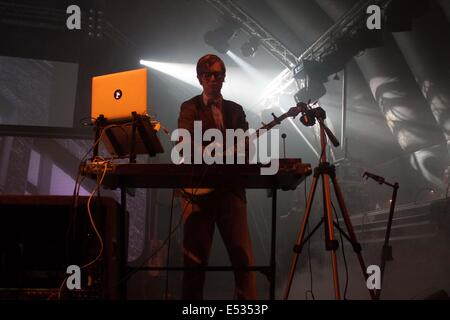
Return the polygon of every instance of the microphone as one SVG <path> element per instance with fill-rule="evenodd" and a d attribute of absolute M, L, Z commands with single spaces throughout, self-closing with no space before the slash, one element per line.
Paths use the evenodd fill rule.
<path fill-rule="evenodd" d="M 286 158 L 286 149 L 285 140 L 287 136 L 284 132 L 281 136 L 283 140 L 283 150 L 284 158 Z"/>
<path fill-rule="evenodd" d="M 386 180 L 382 177 L 368 172 L 364 172 L 363 177 L 364 179 L 364 176 L 367 180 L 370 177 L 371 178 L 378 182 L 379 184 L 383 184 L 385 181 Z"/>

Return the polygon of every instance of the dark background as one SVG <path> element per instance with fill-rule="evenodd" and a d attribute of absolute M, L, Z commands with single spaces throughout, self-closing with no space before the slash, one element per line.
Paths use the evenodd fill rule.
<path fill-rule="evenodd" d="M 71 194 L 80 159 L 92 144 L 93 132 L 81 124 L 90 114 L 91 77 L 98 75 L 139 68 L 141 59 L 164 63 L 176 68 L 175 77 L 149 67 L 149 112 L 171 131 L 175 128 L 180 103 L 201 92 L 199 88 L 176 79 L 191 74 L 195 84 L 194 68 L 199 57 L 209 52 L 221 55 L 227 66 L 224 96 L 243 105 L 251 127 L 256 128 L 274 112 L 279 114 L 295 104 L 293 86 L 278 96 L 277 104 L 269 105 L 258 104 L 263 88 L 286 67 L 260 46 L 254 57 L 243 57 L 240 47 L 249 37 L 242 29 L 230 43 L 230 50 L 252 68 L 250 72 L 228 55 L 219 53 L 205 43 L 203 35 L 221 24 L 223 16 L 206 0 L 143 1 L 0 1 L 0 193 L 5 194 Z M 400 184 L 398 219 L 392 237 L 396 259 L 388 265 L 384 298 L 418 299 L 434 291 L 450 286 L 448 274 L 449 248 L 441 236 L 445 229 L 430 213 L 434 210 L 443 215 L 448 214 L 447 206 L 432 207 L 436 199 L 446 200 L 448 182 L 445 172 L 449 164 L 448 142 L 450 135 L 449 2 L 443 0 L 421 1 L 418 6 L 406 1 L 396 1 L 396 7 L 391 7 L 389 23 L 384 21 L 382 26 L 383 42 L 361 50 L 326 79 L 326 93 L 319 102 L 326 111 L 330 127 L 341 139 L 342 80 L 345 65 L 347 86 L 346 150 L 334 148 L 332 158 L 337 163 L 339 180 L 351 214 L 358 229 L 369 264 L 378 264 L 386 219 L 382 210 L 388 208 L 391 192 L 389 188 L 361 178 L 363 171 L 373 172 Z M 234 2 L 298 57 L 359 1 L 352 0 L 291 0 L 271 1 L 242 0 Z M 171 194 L 170 190 L 137 190 L 135 198 L 129 202 L 130 219 L 128 259 L 131 265 L 140 264 L 167 235 Z M 291 248 L 300 225 L 305 199 L 304 188 L 308 189 L 311 177 L 295 191 L 280 194 L 277 261 L 279 293 L 283 289 L 291 255 Z M 269 257 L 270 201 L 264 191 L 248 191 L 249 217 L 257 264 L 266 263 Z M 279 126 L 280 132 L 287 134 L 286 155 L 316 165 L 319 146 L 314 128 L 304 126 L 296 119 L 293 124 L 286 121 Z M 322 236 L 316 235 L 311 246 L 315 298 L 332 298 L 329 258 L 323 247 Z M 130 298 L 162 298 L 165 273 L 140 272 L 129 281 Z M 232 296 L 232 274 L 221 273 L 208 276 L 207 298 L 227 298 Z M 349 298 L 368 299 L 352 250 L 346 250 L 350 266 Z M 309 285 L 308 264 L 305 252 L 291 297 L 302 300 Z M 71 4 L 79 5 L 82 12 L 81 30 L 67 30 L 65 9 Z M 218 265 L 228 262 L 220 237 L 216 236 L 211 264 Z M 160 133 L 166 153 L 150 160 L 143 156 L 140 161 L 170 162 L 170 143 L 168 137 Z M 181 231 L 175 233 L 171 256 L 173 265 L 180 264 Z M 170 275 L 170 297 L 177 298 L 180 275 L 175 272 Z M 317 221 L 322 213 L 320 189 L 312 220 Z M 260 297 L 266 298 L 267 283 L 262 275 L 259 279 Z M 95 185 L 92 181 L 84 180 L 81 193 L 88 194 Z M 305 142 L 298 130 L 308 139 L 315 152 Z M 106 191 L 107 195 L 119 199 L 116 192 Z M 154 264 L 166 262 L 162 254 Z"/>

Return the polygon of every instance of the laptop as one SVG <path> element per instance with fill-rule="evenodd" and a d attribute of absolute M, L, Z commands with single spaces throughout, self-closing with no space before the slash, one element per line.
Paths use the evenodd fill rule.
<path fill-rule="evenodd" d="M 135 112 L 142 117 L 140 123 L 142 124 L 136 128 L 134 151 L 135 154 L 148 154 L 153 157 L 158 153 L 164 153 L 163 148 L 156 134 L 159 129 L 159 123 L 150 119 L 147 115 L 147 68 L 127 71 L 98 76 L 92 78 L 92 94 L 91 117 L 94 122 L 102 114 L 107 122 L 115 125 L 107 127 L 105 134 L 102 134 L 102 141 L 109 153 L 115 157 L 124 157 L 129 155 L 131 151 L 132 123 L 132 113 Z"/>
<path fill-rule="evenodd" d="M 105 117 L 107 121 L 111 122 L 124 120 L 132 118 L 131 113 L 135 112 L 140 115 L 147 115 L 147 68 L 133 70 L 92 77 L 92 89 L 91 116 L 92 120 L 97 119 L 101 114 Z"/>

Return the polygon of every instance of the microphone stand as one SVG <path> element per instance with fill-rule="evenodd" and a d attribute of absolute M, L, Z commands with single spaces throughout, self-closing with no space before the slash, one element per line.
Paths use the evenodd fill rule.
<path fill-rule="evenodd" d="M 392 251 L 392 247 L 389 243 L 390 236 L 393 219 L 394 210 L 396 202 L 399 185 L 396 181 L 394 184 L 385 181 L 385 179 L 379 176 L 366 172 L 362 176 L 367 178 L 370 177 L 376 181 L 380 184 L 385 184 L 393 188 L 393 192 L 391 201 L 390 205 L 390 209 L 388 221 L 383 248 L 382 249 L 380 269 L 381 275 L 381 286 L 379 290 L 377 290 L 375 296 L 376 300 L 380 300 L 382 284 L 384 279 L 384 274 L 386 263 L 386 261 L 393 261 Z"/>

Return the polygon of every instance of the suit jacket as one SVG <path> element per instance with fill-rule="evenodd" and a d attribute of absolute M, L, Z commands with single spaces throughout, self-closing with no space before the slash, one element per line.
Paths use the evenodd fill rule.
<path fill-rule="evenodd" d="M 211 108 L 205 105 L 203 101 L 202 95 L 198 95 L 182 103 L 180 110 L 178 121 L 178 128 L 187 129 L 191 134 L 192 138 L 194 134 L 194 121 L 202 121 L 202 134 L 207 130 L 216 127 Z M 222 112 L 225 129 L 243 129 L 245 133 L 248 128 L 248 124 L 246 120 L 246 116 L 241 105 L 231 101 L 223 99 L 222 106 Z M 245 189 L 238 187 L 232 189 L 232 191 L 245 200 Z M 207 145 L 209 142 L 203 143 Z"/>

